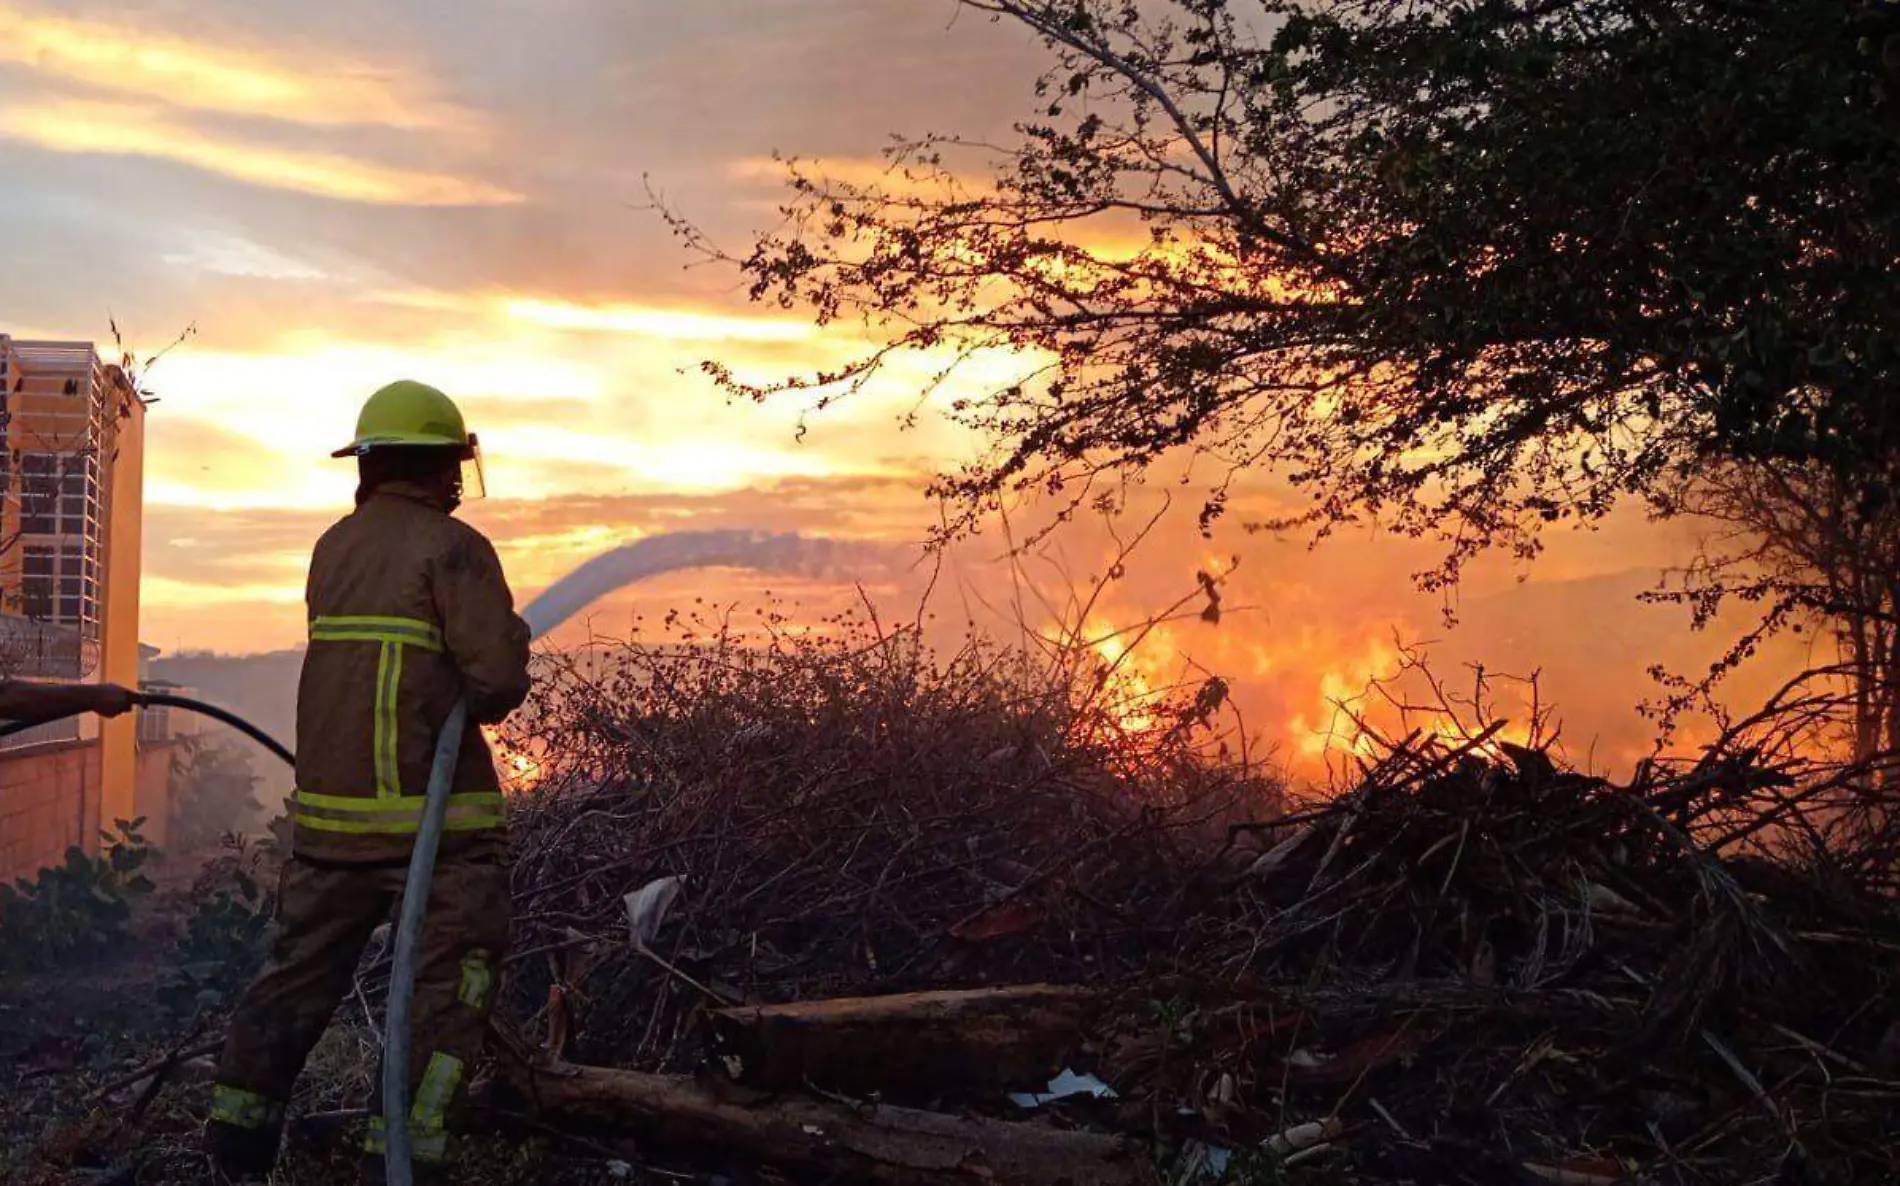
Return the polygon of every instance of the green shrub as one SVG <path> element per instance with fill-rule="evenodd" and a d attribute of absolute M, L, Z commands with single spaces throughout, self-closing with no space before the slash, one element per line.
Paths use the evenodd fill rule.
<path fill-rule="evenodd" d="M 225 851 L 207 865 L 192 888 L 195 908 L 172 954 L 172 967 L 165 973 L 158 990 L 159 1003 L 174 1015 L 185 1016 L 218 1011 L 231 1004 L 260 967 L 268 946 L 275 896 L 263 888 L 259 874 L 263 854 L 241 835 L 232 832 L 221 839 Z"/>
<path fill-rule="evenodd" d="M 115 821 L 115 832 L 101 832 L 102 854 L 94 858 L 75 845 L 67 850 L 65 864 L 41 869 L 33 880 L 19 878 L 13 886 L 0 885 L 0 964 L 10 968 L 52 968 L 97 955 L 124 937 L 132 901 L 155 888 L 141 871 L 158 853 L 137 830 L 146 822 L 141 819 Z"/>

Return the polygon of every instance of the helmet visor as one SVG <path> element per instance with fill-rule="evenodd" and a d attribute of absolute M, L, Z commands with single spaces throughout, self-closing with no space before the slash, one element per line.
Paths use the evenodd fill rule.
<path fill-rule="evenodd" d="M 472 431 L 468 436 L 468 446 L 461 463 L 462 497 L 465 502 L 487 498 L 485 477 L 478 437 Z"/>

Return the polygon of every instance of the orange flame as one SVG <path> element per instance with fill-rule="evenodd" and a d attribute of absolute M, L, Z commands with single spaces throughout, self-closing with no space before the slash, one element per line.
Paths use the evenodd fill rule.
<path fill-rule="evenodd" d="M 1382 755 L 1385 745 L 1409 737 L 1453 747 L 1472 745 L 1474 753 L 1499 761 L 1505 757 L 1499 742 L 1532 745 L 1534 728 L 1526 705 L 1490 704 L 1491 710 L 1520 709 L 1494 728 L 1494 720 L 1460 721 L 1446 711 L 1425 711 L 1407 704 L 1406 657 L 1394 643 L 1376 639 L 1366 642 L 1356 657 L 1321 671 L 1318 692 L 1323 706 L 1316 714 L 1296 713 L 1287 724 L 1302 757 L 1317 764 L 1339 757 L 1373 760 Z M 1392 691 L 1390 696 L 1379 694 L 1382 685 Z M 1418 703 L 1431 704 L 1429 697 L 1416 697 Z"/>
<path fill-rule="evenodd" d="M 540 762 L 529 752 L 512 744 L 500 730 L 493 726 L 483 726 L 482 731 L 493 755 L 504 794 L 524 794 L 532 792 L 541 782 L 545 773 Z"/>
<path fill-rule="evenodd" d="M 1044 637 L 1057 644 L 1081 644 L 1096 661 L 1094 700 L 1110 719 L 1116 732 L 1124 736 L 1146 733 L 1162 726 L 1158 707 L 1166 682 L 1158 666 L 1159 657 L 1174 652 L 1174 641 L 1165 629 L 1159 627 L 1132 635 L 1100 618 L 1090 617 L 1074 632 L 1046 631 Z"/>

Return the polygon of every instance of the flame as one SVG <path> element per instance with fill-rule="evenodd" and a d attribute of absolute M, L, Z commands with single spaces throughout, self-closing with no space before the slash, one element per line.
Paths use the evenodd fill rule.
<path fill-rule="evenodd" d="M 1474 753 L 1495 760 L 1505 760 L 1500 742 L 1531 746 L 1535 739 L 1528 705 L 1489 704 L 1490 714 L 1508 710 L 1511 714 L 1499 725 L 1493 719 L 1462 721 L 1442 711 L 1424 715 L 1410 703 L 1430 703 L 1429 697 L 1405 697 L 1407 658 L 1394 643 L 1374 638 L 1362 644 L 1354 658 L 1321 671 L 1318 692 L 1322 706 L 1316 713 L 1297 712 L 1287 724 L 1302 757 L 1316 764 L 1340 757 L 1374 760 L 1382 756 L 1387 745 L 1415 735 L 1417 743 L 1436 743 L 1451 747 L 1471 746 Z M 1382 685 L 1393 689 L 1390 697 L 1379 694 Z"/>
<path fill-rule="evenodd" d="M 1294 739 L 1300 754 L 1307 759 L 1321 761 L 1333 754 L 1371 758 L 1377 749 L 1377 734 L 1368 726 L 1366 702 L 1375 685 L 1395 677 L 1402 668 L 1402 658 L 1395 645 L 1376 639 L 1363 644 L 1357 656 L 1320 671 L 1317 692 L 1318 708 L 1297 713 L 1288 722 L 1289 736 Z"/>
<path fill-rule="evenodd" d="M 1166 684 L 1158 665 L 1161 657 L 1176 652 L 1174 637 L 1163 627 L 1133 631 L 1118 629 L 1105 619 L 1091 616 L 1076 631 L 1045 630 L 1045 637 L 1058 644 L 1081 644 L 1094 658 L 1098 668 L 1092 676 L 1100 682 L 1092 697 L 1109 718 L 1115 731 L 1123 736 L 1139 735 L 1159 728 L 1163 722 L 1157 708 Z"/>
<path fill-rule="evenodd" d="M 515 745 L 495 726 L 483 726 L 482 731 L 493 755 L 503 792 L 510 795 L 530 793 L 536 789 L 545 775 L 541 762 L 524 748 Z"/>

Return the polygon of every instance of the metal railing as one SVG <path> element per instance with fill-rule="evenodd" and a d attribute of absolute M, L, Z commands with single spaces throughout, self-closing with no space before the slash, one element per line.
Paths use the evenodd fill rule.
<path fill-rule="evenodd" d="M 66 718 L 34 726 L 0 738 L 0 752 L 12 752 L 44 745 L 75 742 L 81 739 L 81 721 L 77 718 Z"/>

